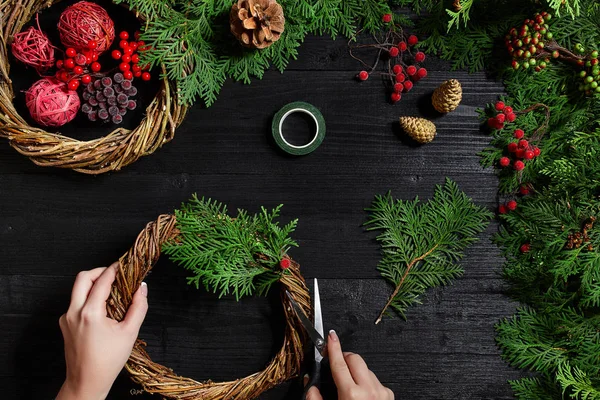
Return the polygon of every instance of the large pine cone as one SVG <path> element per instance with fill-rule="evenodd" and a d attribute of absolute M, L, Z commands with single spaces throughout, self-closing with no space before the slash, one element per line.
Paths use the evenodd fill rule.
<path fill-rule="evenodd" d="M 462 100 L 462 87 L 459 81 L 455 79 L 446 81 L 434 91 L 432 98 L 432 104 L 437 111 L 441 113 L 448 113 L 455 110 L 459 105 Z"/>
<path fill-rule="evenodd" d="M 418 142 L 423 144 L 430 142 L 435 138 L 436 134 L 436 127 L 434 123 L 428 120 L 422 118 L 414 117 L 400 117 L 399 121 L 402 128 L 411 138 Z"/>
<path fill-rule="evenodd" d="M 230 29 L 234 36 L 246 47 L 262 49 L 269 46 L 278 40 L 284 30 L 285 20 L 282 7 L 274 0 L 240 0 L 232 6 L 230 14 Z"/>

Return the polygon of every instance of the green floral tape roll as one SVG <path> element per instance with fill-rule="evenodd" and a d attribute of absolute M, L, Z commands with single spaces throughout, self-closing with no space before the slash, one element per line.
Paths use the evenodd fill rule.
<path fill-rule="evenodd" d="M 325 121 L 323 116 L 319 110 L 311 104 L 304 102 L 293 102 L 286 105 L 274 115 L 272 126 L 272 132 L 274 140 L 279 147 L 286 152 L 293 155 L 305 155 L 314 151 L 322 142 L 325 136 L 326 130 Z M 303 145 L 295 145 L 288 142 L 285 138 L 282 131 L 284 120 L 290 115 L 297 112 L 306 113 L 312 117 L 316 126 L 316 131 L 311 141 Z"/>

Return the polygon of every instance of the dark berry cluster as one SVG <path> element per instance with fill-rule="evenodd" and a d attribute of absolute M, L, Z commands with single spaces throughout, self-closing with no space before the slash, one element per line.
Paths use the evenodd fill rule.
<path fill-rule="evenodd" d="M 387 62 L 387 71 L 381 73 L 388 78 L 391 88 L 390 100 L 395 103 L 402 99 L 402 94 L 411 91 L 415 83 L 428 76 L 428 70 L 420 65 L 426 60 L 426 54 L 420 51 L 415 51 L 414 47 L 418 44 L 419 40 L 417 36 L 413 35 L 405 35 L 400 26 L 391 24 L 390 29 L 385 33 L 383 37 L 374 37 L 376 44 L 350 46 L 350 55 L 364 65 L 367 69 L 359 72 L 355 77 L 360 81 L 366 81 L 370 75 L 374 73 L 380 61 L 383 60 Z M 372 48 L 378 50 L 378 57 L 373 65 L 369 65 L 359 58 L 354 55 L 353 51 L 360 48 Z M 385 14 L 382 18 L 383 22 L 387 23 L 391 23 L 393 19 L 392 14 Z"/>
<path fill-rule="evenodd" d="M 579 60 L 578 64 L 585 69 L 579 72 L 579 76 L 582 81 L 579 86 L 579 90 L 590 96 L 600 94 L 600 67 L 599 54 L 598 50 L 594 50 L 585 56 L 586 50 L 582 44 L 579 43 L 575 45 L 575 53 L 583 55 L 584 59 Z"/>
<path fill-rule="evenodd" d="M 513 59 L 512 63 L 512 67 L 516 70 L 521 68 L 526 69 L 533 68 L 537 73 L 548 66 L 551 56 L 558 59 L 559 53 L 555 50 L 550 54 L 546 49 L 548 43 L 553 40 L 553 35 L 547 22 L 552 18 L 552 15 L 546 12 L 534 14 L 533 19 L 526 19 L 520 28 L 513 27 L 505 38 L 505 44 Z"/>
<path fill-rule="evenodd" d="M 131 79 L 126 79 L 122 73 L 119 72 L 114 74 L 113 78 L 107 77 L 100 78 L 87 84 L 82 95 L 84 102 L 81 107 L 81 111 L 87 114 L 88 119 L 91 121 L 101 120 L 106 122 L 111 121 L 116 124 L 120 124 L 128 110 L 134 110 L 137 105 L 136 101 L 131 98 L 137 96 L 137 91 L 136 87 L 132 85 Z"/>
<path fill-rule="evenodd" d="M 111 52 L 112 58 L 120 62 L 119 67 L 125 78 L 129 80 L 133 78 L 140 78 L 146 81 L 150 80 L 151 76 L 149 72 L 145 71 L 149 69 L 149 65 L 139 66 L 139 57 L 138 50 L 142 51 L 146 49 L 146 45 L 144 41 L 139 41 L 139 32 L 136 32 L 134 36 L 135 40 L 128 42 L 129 34 L 126 30 L 119 33 L 120 40 L 119 45 L 120 50 L 116 49 Z"/>

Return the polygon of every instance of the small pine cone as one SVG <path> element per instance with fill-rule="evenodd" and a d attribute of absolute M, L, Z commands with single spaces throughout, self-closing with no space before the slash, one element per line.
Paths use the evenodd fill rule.
<path fill-rule="evenodd" d="M 230 18 L 230 28 L 232 33 L 240 42 L 244 47 L 263 49 L 271 45 L 278 40 L 284 30 L 285 24 L 285 20 L 282 6 L 275 0 L 239 0 L 231 7 Z"/>
<path fill-rule="evenodd" d="M 423 144 L 431 142 L 435 138 L 436 134 L 436 127 L 433 122 L 422 118 L 414 117 L 400 117 L 399 121 L 402 128 L 411 138 L 418 142 Z"/>
<path fill-rule="evenodd" d="M 462 87 L 459 81 L 455 79 L 446 81 L 434 91 L 432 98 L 432 103 L 435 109 L 441 113 L 448 113 L 455 110 L 462 100 Z"/>
<path fill-rule="evenodd" d="M 460 0 L 454 0 L 453 5 L 455 11 L 457 12 L 461 10 L 462 10 L 462 5 Z"/>

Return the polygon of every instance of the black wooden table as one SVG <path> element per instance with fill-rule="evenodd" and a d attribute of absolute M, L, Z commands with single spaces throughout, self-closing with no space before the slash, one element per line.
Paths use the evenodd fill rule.
<path fill-rule="evenodd" d="M 499 273 L 503 260 L 489 238 L 497 229 L 495 222 L 467 254 L 464 264 L 467 273 L 452 286 L 428 292 L 421 305 L 409 309 L 408 321 L 387 318 L 377 327 L 373 322 L 392 289 L 375 271 L 380 252 L 373 235 L 364 232 L 365 211 L 374 195 L 391 189 L 397 198 L 429 197 L 448 175 L 479 204 L 495 208 L 497 181 L 491 171 L 480 168 L 477 154 L 490 139 L 479 131 L 476 109 L 500 96 L 503 86 L 481 74 L 450 72 L 447 63 L 428 60 L 429 76 L 397 105 L 388 105 L 382 83 L 376 77 L 360 84 L 352 79 L 360 66 L 347 55 L 345 41 L 311 36 L 300 49 L 300 56 L 283 75 L 273 70 L 251 85 L 227 82 L 216 104 L 208 110 L 196 105 L 169 145 L 120 172 L 93 177 L 67 171 L 39 168 L 1 142 L 0 151 L 0 327 L 0 386 L 3 399 L 51 399 L 64 379 L 63 345 L 57 319 L 67 308 L 73 279 L 78 271 L 110 264 L 129 248 L 139 231 L 159 214 L 171 212 L 195 192 L 254 212 L 262 205 L 270 207 L 283 203 L 283 219 L 300 218 L 295 237 L 301 247 L 291 251 L 307 278 L 319 277 L 326 329 L 338 330 L 344 350 L 360 353 L 384 384 L 392 388 L 398 399 L 503 399 L 512 397 L 507 380 L 519 376 L 502 361 L 494 342 L 494 324 L 516 308 L 504 294 Z M 141 332 L 154 359 L 173 368 L 178 373 L 200 379 L 226 380 L 261 370 L 280 345 L 283 327 L 277 292 L 266 298 L 246 299 L 237 304 L 232 298 L 220 299 L 186 285 L 184 271 L 163 258 L 148 278 L 150 310 Z M 301 99 L 320 108 L 327 122 L 327 136 L 320 149 L 302 158 L 287 157 L 276 149 L 269 137 L 271 118 L 282 105 Z M 448 78 L 458 78 L 464 86 L 464 101 L 456 112 L 435 120 L 439 135 L 430 145 L 415 147 L 405 141 L 396 120 L 403 115 L 432 115 L 428 100 L 434 88 Z M 123 374 L 112 389 L 110 399 L 153 398 L 146 395 L 132 395 L 137 388 Z M 262 396 L 266 399 L 300 399 L 298 383 L 289 383 Z M 301 127 L 304 121 L 294 118 L 291 122 Z"/>

